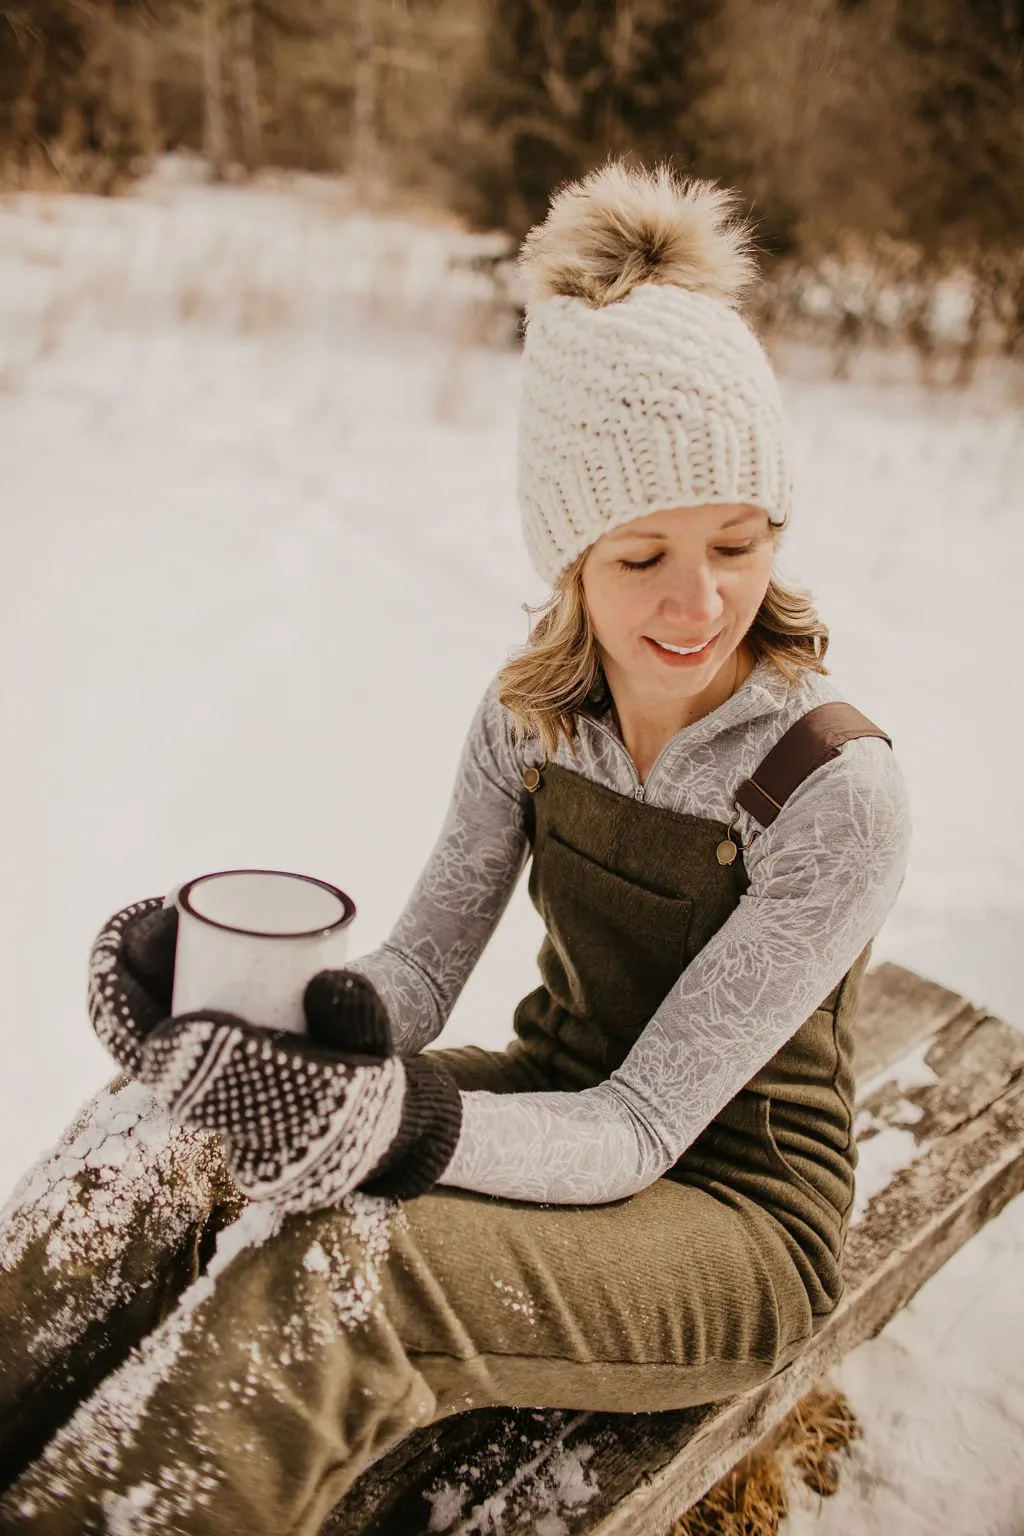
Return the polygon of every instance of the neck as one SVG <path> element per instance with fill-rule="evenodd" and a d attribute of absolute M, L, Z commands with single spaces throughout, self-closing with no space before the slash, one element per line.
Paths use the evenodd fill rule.
<path fill-rule="evenodd" d="M 755 657 L 742 642 L 719 669 L 705 689 L 690 699 L 670 701 L 666 704 L 637 696 L 630 690 L 627 680 L 605 672 L 616 718 L 623 741 L 643 781 L 664 746 L 676 733 L 711 713 L 736 692 L 754 668 Z"/>

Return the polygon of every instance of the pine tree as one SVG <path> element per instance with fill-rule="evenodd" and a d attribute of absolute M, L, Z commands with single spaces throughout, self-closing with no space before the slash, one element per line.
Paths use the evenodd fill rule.
<path fill-rule="evenodd" d="M 553 186 L 580 175 L 610 154 L 632 154 L 646 160 L 667 159 L 684 171 L 692 168 L 698 150 L 690 124 L 692 104 L 703 88 L 702 38 L 717 0 L 583 0 L 569 8 L 553 0 L 487 0 L 483 20 L 484 51 L 461 100 L 462 131 L 447 155 L 458 204 L 477 221 L 520 234 L 542 214 Z"/>
<path fill-rule="evenodd" d="M 909 105 L 925 134 L 921 163 L 909 166 L 903 194 L 911 210 L 911 232 L 925 247 L 997 244 L 1019 247 L 1024 231 L 1024 3 L 1020 0 L 902 0 L 898 39 L 913 61 L 916 86 Z"/>

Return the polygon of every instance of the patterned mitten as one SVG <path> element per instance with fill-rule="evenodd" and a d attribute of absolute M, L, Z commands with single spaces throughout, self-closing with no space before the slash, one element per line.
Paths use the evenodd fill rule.
<path fill-rule="evenodd" d="M 332 1205 L 353 1189 L 408 1199 L 431 1188 L 450 1161 L 461 1127 L 461 1097 L 452 1075 L 426 1055 L 404 1059 L 394 1056 L 386 1008 L 369 981 L 354 971 L 322 971 L 309 982 L 303 999 L 309 1037 L 257 1028 L 234 1014 L 209 1010 L 169 1018 L 177 913 L 156 898 L 125 909 L 110 919 L 93 948 L 89 1007 L 96 1032 L 121 1063 L 150 1087 L 158 1101 L 178 1120 L 221 1135 L 227 1161 L 240 1188 L 253 1199 L 274 1199 L 283 1209 L 308 1211 Z"/>
<path fill-rule="evenodd" d="M 165 907 L 162 896 L 137 902 L 114 914 L 104 926 L 93 945 L 90 957 L 88 1006 L 92 1026 L 104 1045 L 127 1072 L 137 1076 L 144 1039 L 170 1015 L 178 915 L 176 907 Z"/>
<path fill-rule="evenodd" d="M 431 1189 L 454 1153 L 461 1123 L 461 1099 L 452 1075 L 425 1055 L 405 1059 L 342 1053 L 318 1044 L 311 1030 L 310 1038 L 255 1028 L 239 1018 L 212 1012 L 184 1015 L 161 1026 L 145 1044 L 140 1076 L 176 1120 L 220 1134 L 227 1161 L 239 1187 L 252 1199 L 271 1199 L 288 1211 L 308 1211 L 330 1206 L 355 1189 L 407 1199 Z"/>

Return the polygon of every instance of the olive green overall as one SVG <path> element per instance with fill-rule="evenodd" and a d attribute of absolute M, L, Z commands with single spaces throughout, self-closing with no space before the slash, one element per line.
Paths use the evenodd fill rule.
<path fill-rule="evenodd" d="M 539 958 L 542 983 L 516 1010 L 514 1053 L 540 1066 L 553 1088 L 580 1088 L 596 1084 L 618 1067 L 679 975 L 726 920 L 750 884 L 740 855 L 724 864 L 717 855 L 730 830 L 725 824 L 642 804 L 549 763 L 534 797 L 536 812 L 530 893 L 547 926 Z M 854 1190 L 852 1019 L 870 944 L 821 1005 L 719 1114 L 667 1175 L 728 1201 L 743 1196 L 771 1213 L 788 1235 L 791 1253 L 818 1316 L 828 1315 L 842 1292 L 840 1261 Z"/>
<path fill-rule="evenodd" d="M 400 1206 L 371 1203 L 391 1214 L 388 1242 L 376 1251 L 353 1208 L 286 1219 L 275 1235 L 238 1251 L 210 1283 L 183 1288 L 204 1269 L 216 1230 L 239 1211 L 213 1139 L 192 1137 L 190 1192 L 209 1190 L 185 1243 L 173 1247 L 143 1197 L 127 1251 L 98 1272 L 44 1268 L 45 1231 L 14 1270 L 0 1272 L 0 1489 L 0 1529 L 73 1534 L 125 1529 L 191 1536 L 312 1534 L 365 1466 L 417 1426 L 466 1408 L 496 1404 L 653 1412 L 724 1398 L 763 1382 L 797 1356 L 842 1295 L 840 1264 L 855 1182 L 850 1029 L 867 950 L 776 1056 L 733 1098 L 666 1176 L 630 1198 L 595 1206 L 544 1206 L 440 1188 Z M 727 826 L 638 802 L 549 763 L 532 794 L 530 893 L 547 926 L 539 960 L 542 982 L 515 1010 L 515 1040 L 504 1053 L 471 1048 L 437 1053 L 465 1088 L 502 1092 L 582 1088 L 600 1081 L 619 1064 L 678 974 L 730 915 L 748 884 L 741 857 L 720 862 Z M 96 1318 L 117 1267 L 158 1280 Z M 40 1449 L 74 1408 L 67 1391 L 81 1364 L 81 1382 L 99 1386 L 40 1457 Z M 81 1174 L 78 1222 L 97 1187 Z"/>

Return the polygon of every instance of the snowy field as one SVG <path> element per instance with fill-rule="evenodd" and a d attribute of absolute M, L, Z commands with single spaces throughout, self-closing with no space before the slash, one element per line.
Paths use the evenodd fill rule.
<path fill-rule="evenodd" d="M 544 597 L 520 543 L 513 490 L 517 354 L 488 343 L 473 282 L 446 274 L 448 255 L 473 244 L 440 224 L 368 219 L 346 210 L 342 188 L 309 178 L 287 189 L 217 190 L 161 185 L 129 200 L 14 198 L 0 204 L 0 639 L 4 660 L 0 962 L 5 988 L 7 1058 L 0 1091 L 0 1183 L 5 1191 L 111 1069 L 84 1018 L 85 962 L 92 935 L 113 909 L 209 868 L 252 865 L 301 869 L 341 883 L 358 903 L 352 953 L 377 944 L 397 914 L 439 830 L 464 732 L 486 682 L 527 630 L 520 604 Z M 902 896 L 875 948 L 1024 1026 L 1024 819 L 1017 803 L 1024 568 L 1024 385 L 995 373 L 965 394 L 924 394 L 890 360 L 865 360 L 848 383 L 830 381 L 823 357 L 790 349 L 778 358 L 801 447 L 797 510 L 779 562 L 785 575 L 811 588 L 833 633 L 829 664 L 846 697 L 891 732 L 913 796 L 916 847 Z M 837 1498 L 795 1513 L 790 1533 L 1015 1536 L 1024 1532 L 1024 1201 L 1019 1200 L 962 1251 L 879 1338 L 855 1351 L 838 1374 L 866 1428 Z M 532 987 L 541 928 L 522 883 L 454 1013 L 444 1043 L 504 1043 L 516 1000 Z"/>

